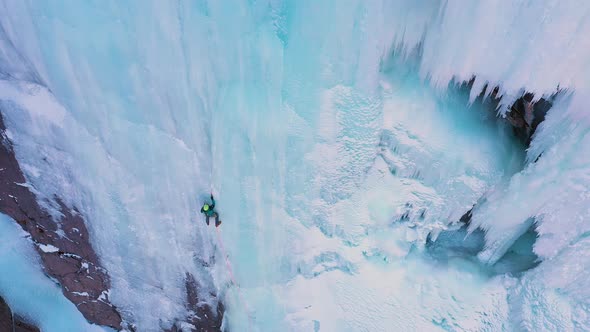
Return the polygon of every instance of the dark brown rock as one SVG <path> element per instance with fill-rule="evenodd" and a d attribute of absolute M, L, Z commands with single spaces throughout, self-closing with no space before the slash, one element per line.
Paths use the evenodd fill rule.
<path fill-rule="evenodd" d="M 15 157 L 12 145 L 5 134 L 5 127 L 0 113 L 0 211 L 10 216 L 26 231 L 30 234 L 32 239 L 37 245 L 37 251 L 40 256 L 47 274 L 55 279 L 61 284 L 64 295 L 77 306 L 86 319 L 93 323 L 121 329 L 121 318 L 115 307 L 110 303 L 106 294 L 110 287 L 109 277 L 105 269 L 101 267 L 99 260 L 89 241 L 88 232 L 83 219 L 77 211 L 69 209 L 57 199 L 61 209 L 62 217 L 59 223 L 63 236 L 58 235 L 57 224 L 47 212 L 40 207 L 33 192 L 25 185 L 26 181 L 21 169 Z M 51 245 L 59 250 L 54 252 L 44 252 L 38 245 Z"/>
<path fill-rule="evenodd" d="M 536 99 L 533 93 L 525 92 L 509 107 L 504 120 L 512 127 L 514 135 L 527 147 L 531 144 L 532 137 L 540 123 L 544 121 L 547 113 L 552 106 L 555 98 L 564 91 L 557 86 L 555 93 L 547 97 Z M 498 95 L 499 87 L 494 87 L 486 99 L 485 91 L 490 87 L 486 84 L 476 99 L 476 103 L 486 104 L 491 112 L 496 113 L 502 97 Z M 469 92 L 473 87 L 475 80 L 475 76 L 471 80 L 461 83 L 459 89 Z"/>
<path fill-rule="evenodd" d="M 187 308 L 193 313 L 188 318 L 190 323 L 197 328 L 195 331 L 204 332 L 220 331 L 223 317 L 224 309 L 223 304 L 219 301 L 216 308 L 213 308 L 206 304 L 200 303 L 198 292 L 199 284 L 192 274 L 188 273 L 187 272 L 185 281 L 187 292 Z"/>
<path fill-rule="evenodd" d="M 0 332 L 38 332 L 40 331 L 37 327 L 32 324 L 28 323 L 22 318 L 13 314 L 10 307 L 8 305 L 3 299 L 4 298 L 0 297 Z"/>
<path fill-rule="evenodd" d="M 14 324 L 14 328 L 13 332 L 40 332 L 39 328 L 22 320 L 23 319 L 15 315 Z"/>
<path fill-rule="evenodd" d="M 0 296 L 0 332 L 12 332 L 13 323 L 12 318 L 12 313 L 10 308 L 2 298 Z"/>

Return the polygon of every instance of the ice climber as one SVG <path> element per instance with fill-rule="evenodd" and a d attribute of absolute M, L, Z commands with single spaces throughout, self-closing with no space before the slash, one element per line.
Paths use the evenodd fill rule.
<path fill-rule="evenodd" d="M 202 207 L 200 212 L 206 215 L 206 223 L 208 226 L 210 222 L 209 218 L 212 216 L 216 217 L 215 218 L 215 226 L 217 227 L 222 223 L 220 222 L 218 213 L 214 210 L 215 206 L 215 201 L 213 196 L 212 193 L 210 197 L 211 199 L 211 204 L 204 203 Z"/>

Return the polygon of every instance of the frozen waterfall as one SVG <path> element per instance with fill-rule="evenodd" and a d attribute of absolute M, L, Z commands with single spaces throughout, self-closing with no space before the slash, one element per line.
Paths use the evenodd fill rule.
<path fill-rule="evenodd" d="M 590 3 L 569 0 L 464 2 L 450 0 L 294 1 L 86 1 L 0 0 L 0 111 L 18 163 L 39 204 L 58 220 L 61 204 L 85 217 L 91 244 L 110 278 L 108 298 L 123 318 L 123 328 L 150 331 L 195 329 L 188 321 L 186 274 L 197 279 L 199 305 L 224 303 L 223 329 L 234 331 L 397 331 L 401 330 L 490 331 L 590 330 L 587 308 L 590 303 L 590 122 L 584 99 L 590 91 Z M 519 143 L 503 116 L 526 91 L 553 101 L 553 106 L 534 134 L 528 148 Z M 44 304 L 32 294 L 8 291 L 15 280 L 1 277 L 0 295 L 48 331 L 61 330 L 36 308 Z M 531 234 L 535 268 L 491 269 L 508 256 L 526 252 L 520 240 Z M 223 223 L 218 229 L 206 226 L 198 209 L 213 191 Z M 30 248 L 13 266 L 40 270 Z M 81 320 L 70 302 L 53 293 L 61 312 Z M 0 233 L 1 241 L 14 241 L 15 230 Z M 459 220 L 471 209 L 471 222 L 465 227 Z M 30 239 L 19 238 L 19 246 L 28 248 Z M 433 254 L 432 242 L 445 254 Z M 12 269 L 3 260 L 0 269 Z"/>

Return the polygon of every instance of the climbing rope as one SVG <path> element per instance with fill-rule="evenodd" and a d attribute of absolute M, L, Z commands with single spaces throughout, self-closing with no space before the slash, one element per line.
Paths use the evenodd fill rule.
<path fill-rule="evenodd" d="M 215 227 L 217 235 L 219 246 L 223 254 L 226 265 L 227 271 L 230 277 L 231 282 L 235 287 L 237 291 L 240 301 L 244 307 L 245 310 L 248 317 L 248 322 L 249 326 L 248 331 L 252 331 L 252 317 L 250 313 L 249 307 L 242 293 L 241 288 L 234 277 L 233 270 L 229 261 L 228 256 L 224 247 L 223 242 L 221 236 L 219 227 Z"/>

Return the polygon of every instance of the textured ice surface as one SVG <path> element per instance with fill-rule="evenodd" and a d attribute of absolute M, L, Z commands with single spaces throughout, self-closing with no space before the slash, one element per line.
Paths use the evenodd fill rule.
<path fill-rule="evenodd" d="M 208 261 L 220 244 L 196 213 L 211 187 L 217 192 L 223 223 L 221 237 L 243 297 L 232 287 L 227 290 L 227 325 L 235 330 L 402 330 L 560 330 L 587 329 L 587 248 L 589 167 L 587 101 L 590 73 L 589 4 L 577 1 L 496 2 L 428 1 L 178 1 L 117 1 L 77 2 L 0 0 L 0 91 L 3 115 L 24 173 L 49 208 L 54 193 L 87 215 L 92 241 L 112 278 L 111 299 L 140 330 L 158 330 L 184 315 L 183 275 L 188 271 L 203 279 L 206 287 L 225 289 L 229 278 L 225 264 L 214 265 L 215 282 L 209 281 L 199 262 Z M 519 279 L 485 276 L 473 262 L 459 259 L 445 265 L 422 258 L 421 243 L 455 223 L 484 194 L 473 215 L 473 225 L 486 230 L 486 246 L 479 259 L 493 264 L 534 222 L 540 237 L 533 250 L 545 261 Z M 505 131 L 476 106 L 467 108 L 468 94 L 448 85 L 452 79 L 467 80 L 476 75 L 471 101 L 485 84 L 499 86 L 506 106 L 526 88 L 539 96 L 554 93 L 559 85 L 574 93 L 559 100 L 538 130 L 519 173 L 523 159 Z M 401 64 L 391 53 L 417 61 L 416 65 Z"/>
<path fill-rule="evenodd" d="M 30 241 L 20 227 L 8 216 L 0 213 L 0 272 L 0 293 L 15 313 L 34 323 L 43 331 L 51 332 L 74 331 L 113 331 L 110 329 L 102 328 L 88 323 L 74 305 L 68 299 L 64 297 L 59 286 L 49 280 L 43 272 L 41 265 Z"/>

